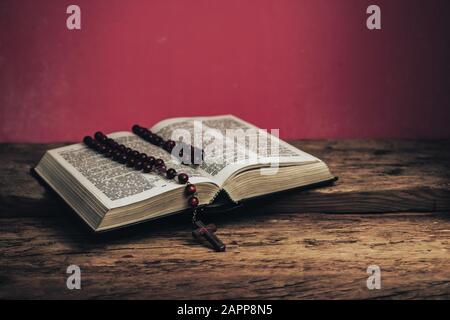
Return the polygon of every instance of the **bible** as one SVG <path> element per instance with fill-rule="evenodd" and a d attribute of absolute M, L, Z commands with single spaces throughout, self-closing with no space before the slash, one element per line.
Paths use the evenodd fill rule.
<path fill-rule="evenodd" d="M 276 134 L 270 133 L 232 115 L 208 117 L 174 118 L 164 120 L 151 127 L 151 131 L 166 139 L 188 142 L 205 151 L 204 159 L 199 164 L 185 165 L 171 154 L 151 144 L 132 132 L 115 132 L 107 136 L 130 148 L 153 155 L 162 159 L 178 172 L 185 172 L 196 186 L 200 209 L 215 205 L 218 201 L 237 206 L 240 202 L 291 189 L 334 181 L 334 177 L 325 163 L 319 159 L 296 148 L 278 138 Z M 153 172 L 145 173 L 120 164 L 88 148 L 83 143 L 79 143 L 47 151 L 35 168 L 35 172 L 95 231 L 105 231 L 173 214 L 186 212 L 188 206 L 183 196 L 186 188 Z M 199 230 L 212 231 L 204 226 Z"/>

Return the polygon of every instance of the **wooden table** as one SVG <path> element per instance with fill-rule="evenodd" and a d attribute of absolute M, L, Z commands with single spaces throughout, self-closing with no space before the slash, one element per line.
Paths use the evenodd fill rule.
<path fill-rule="evenodd" d="M 220 227 L 218 234 L 227 244 L 226 253 L 215 253 L 191 241 L 189 223 L 177 216 L 102 235 L 93 235 L 76 215 L 53 193 L 47 190 L 30 175 L 30 168 L 36 164 L 45 150 L 60 145 L 0 144 L 0 298 L 157 298 L 213 299 L 220 298 L 326 299 L 349 298 L 450 298 L 450 141 L 371 141 L 298 141 L 293 144 L 325 160 L 340 179 L 334 186 L 302 192 L 294 192 L 253 203 L 232 212 L 217 214 L 214 220 Z M 80 266 L 82 274 L 82 290 L 67 290 L 66 285 L 66 268 L 73 263 Z M 378 265 L 381 269 L 381 290 L 369 290 L 366 285 L 368 265 Z"/>

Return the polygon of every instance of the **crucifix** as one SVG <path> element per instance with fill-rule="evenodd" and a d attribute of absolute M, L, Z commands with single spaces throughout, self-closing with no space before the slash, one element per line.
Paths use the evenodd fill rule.
<path fill-rule="evenodd" d="M 217 252 L 224 252 L 226 247 L 222 242 L 214 233 L 217 229 L 217 228 L 214 224 L 210 224 L 206 225 L 201 221 L 200 220 L 196 220 L 193 224 L 197 227 L 196 228 L 192 233 L 193 237 L 198 240 L 202 240 L 202 238 L 207 240 Z"/>

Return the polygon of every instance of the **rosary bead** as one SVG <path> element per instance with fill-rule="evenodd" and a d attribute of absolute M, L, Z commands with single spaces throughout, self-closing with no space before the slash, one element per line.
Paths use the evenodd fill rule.
<path fill-rule="evenodd" d="M 171 140 L 167 140 L 164 144 L 163 148 L 167 151 L 169 152 L 173 152 L 172 151 L 175 146 L 175 141 Z"/>
<path fill-rule="evenodd" d="M 138 126 L 140 125 L 135 124 L 134 126 L 133 124 L 132 131 L 132 132 L 136 134 L 136 135 L 140 135 L 142 131 L 142 127 Z"/>
<path fill-rule="evenodd" d="M 130 159 L 129 157 L 126 163 L 128 167 L 134 167 L 136 163 L 136 162 L 135 158 L 130 157 Z"/>
<path fill-rule="evenodd" d="M 151 156 L 148 156 L 147 160 L 145 161 L 151 165 L 154 165 L 155 163 L 155 159 L 156 161 L 155 157 Z"/>
<path fill-rule="evenodd" d="M 138 160 L 139 161 L 136 161 L 134 168 L 139 171 L 143 169 L 144 163 L 142 161 Z"/>
<path fill-rule="evenodd" d="M 119 143 L 115 141 L 114 140 L 111 144 L 111 148 L 112 147 L 116 149 L 119 145 Z"/>
<path fill-rule="evenodd" d="M 107 137 L 102 133 L 103 132 L 97 131 L 94 136 L 97 141 L 102 142 L 106 141 Z"/>
<path fill-rule="evenodd" d="M 124 164 L 128 161 L 128 157 L 124 154 L 121 154 L 118 160 L 120 162 L 118 163 Z"/>
<path fill-rule="evenodd" d="M 142 161 L 146 161 L 148 157 L 145 153 L 140 153 L 137 158 Z"/>
<path fill-rule="evenodd" d="M 153 134 L 153 138 L 151 142 L 153 144 L 157 146 L 162 146 L 164 142 L 164 140 L 162 138 L 155 134 Z"/>
<path fill-rule="evenodd" d="M 165 165 L 164 161 L 161 159 L 156 159 L 154 164 L 155 164 L 156 167 L 161 167 L 159 166 Z"/>
<path fill-rule="evenodd" d="M 160 165 L 162 166 L 156 167 L 156 168 L 159 173 L 166 173 L 166 169 L 167 170 L 165 165 Z"/>
<path fill-rule="evenodd" d="M 188 175 L 184 173 L 180 173 L 179 175 L 178 173 L 178 179 L 179 183 L 183 184 L 187 183 L 189 179 Z"/>
<path fill-rule="evenodd" d="M 185 189 L 185 191 L 187 195 L 191 195 L 195 194 L 197 190 L 196 191 L 196 186 L 193 184 L 188 184 Z"/>
<path fill-rule="evenodd" d="M 148 173 L 151 172 L 151 171 L 153 167 L 153 165 L 148 162 L 147 162 L 145 163 L 144 163 L 143 167 L 143 171 L 144 173 Z"/>
<path fill-rule="evenodd" d="M 121 144 L 117 146 L 117 150 L 119 150 L 121 152 L 125 152 L 126 148 L 126 146 L 122 144 Z"/>
<path fill-rule="evenodd" d="M 92 147 L 93 138 L 89 136 L 85 136 L 83 139 L 83 141 L 88 147 Z"/>
<path fill-rule="evenodd" d="M 107 149 L 104 155 L 109 158 L 113 156 L 113 154 L 114 150 L 111 148 L 107 147 Z"/>
<path fill-rule="evenodd" d="M 172 168 L 169 168 L 166 173 L 167 178 L 169 179 L 173 179 L 177 174 L 176 170 Z"/>
<path fill-rule="evenodd" d="M 135 150 L 134 150 L 130 152 L 130 156 L 134 158 L 136 158 L 139 154 L 139 152 Z"/>
<path fill-rule="evenodd" d="M 92 142 L 92 148 L 96 150 L 97 151 L 99 151 L 100 143 L 98 141 L 94 140 Z"/>
<path fill-rule="evenodd" d="M 144 131 L 144 129 L 141 133 L 140 137 L 147 141 L 150 139 L 151 133 L 147 130 Z"/>
<path fill-rule="evenodd" d="M 197 197 L 193 196 L 189 198 L 188 202 L 191 207 L 197 207 L 199 205 L 199 201 Z"/>
<path fill-rule="evenodd" d="M 132 149 L 128 147 L 127 147 L 124 152 L 128 155 L 132 152 Z"/>
<path fill-rule="evenodd" d="M 104 144 L 100 144 L 98 148 L 98 151 L 103 154 L 107 151 L 107 148 Z"/>
<path fill-rule="evenodd" d="M 157 144 L 157 142 L 158 136 L 156 134 L 153 134 L 149 135 L 149 142 L 155 145 Z"/>
<path fill-rule="evenodd" d="M 142 138 L 146 140 L 148 142 L 152 143 L 152 142 L 154 135 L 153 133 L 149 132 L 149 133 L 142 136 Z"/>
<path fill-rule="evenodd" d="M 121 156 L 122 155 L 119 151 L 115 150 L 113 153 L 112 158 L 113 156 L 113 160 L 118 161 L 119 161 L 119 159 Z"/>
<path fill-rule="evenodd" d="M 111 138 L 107 138 L 105 141 L 105 144 L 106 142 L 109 146 L 110 145 L 115 141 Z"/>

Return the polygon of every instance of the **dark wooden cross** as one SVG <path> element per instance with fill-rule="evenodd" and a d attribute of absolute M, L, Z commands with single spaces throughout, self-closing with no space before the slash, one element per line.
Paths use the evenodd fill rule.
<path fill-rule="evenodd" d="M 211 224 L 205 225 L 202 221 L 198 220 L 194 222 L 196 228 L 192 233 L 193 237 L 198 240 L 202 240 L 202 238 L 207 240 L 217 252 L 221 252 L 225 251 L 226 246 L 221 241 L 214 233 L 217 229 L 217 227 L 213 224 Z"/>

